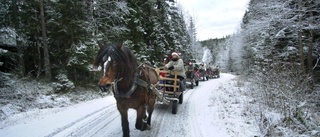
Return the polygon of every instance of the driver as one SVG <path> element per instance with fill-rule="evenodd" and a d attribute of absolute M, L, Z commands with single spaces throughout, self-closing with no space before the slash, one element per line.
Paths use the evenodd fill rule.
<path fill-rule="evenodd" d="M 186 77 L 189 78 L 193 78 L 194 67 L 192 62 L 189 62 L 189 65 L 185 66 L 186 73 Z"/>
<path fill-rule="evenodd" d="M 184 91 L 185 89 L 185 80 L 186 76 L 185 73 L 184 64 L 183 60 L 182 60 L 177 52 L 173 52 L 171 55 L 171 59 L 165 66 L 166 69 L 171 70 L 178 72 L 178 75 L 177 73 L 179 80 L 180 78 L 181 84 L 181 88 L 182 90 L 180 91 Z"/>

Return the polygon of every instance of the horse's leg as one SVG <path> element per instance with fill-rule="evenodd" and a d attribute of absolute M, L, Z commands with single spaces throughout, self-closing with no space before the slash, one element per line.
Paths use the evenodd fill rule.
<path fill-rule="evenodd" d="M 123 137 L 129 137 L 130 135 L 129 125 L 128 118 L 128 108 L 120 107 L 118 104 L 117 106 L 121 116 L 121 120 L 123 135 Z"/>
<path fill-rule="evenodd" d="M 148 127 L 147 122 L 145 120 L 147 116 L 146 115 L 146 109 L 144 105 L 140 106 L 139 107 L 137 110 L 137 117 L 135 125 L 136 129 L 138 129 L 142 131 L 146 130 Z"/>
<path fill-rule="evenodd" d="M 150 128 L 151 124 L 151 120 L 152 114 L 154 110 L 155 102 L 155 94 L 154 96 L 153 94 L 154 98 L 151 98 L 148 103 L 148 107 L 147 110 L 148 114 L 147 123 L 149 126 Z"/>

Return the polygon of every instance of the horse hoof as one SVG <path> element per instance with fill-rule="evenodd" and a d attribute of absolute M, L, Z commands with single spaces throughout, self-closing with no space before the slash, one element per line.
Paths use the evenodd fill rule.
<path fill-rule="evenodd" d="M 146 130 L 151 130 L 151 126 L 149 125 L 148 124 Z"/>
<path fill-rule="evenodd" d="M 151 128 L 151 126 L 145 123 L 145 125 L 144 123 L 141 129 L 141 131 L 148 130 L 152 129 Z"/>

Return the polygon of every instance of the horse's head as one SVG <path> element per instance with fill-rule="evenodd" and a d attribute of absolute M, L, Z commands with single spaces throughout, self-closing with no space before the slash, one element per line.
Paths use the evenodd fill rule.
<path fill-rule="evenodd" d="M 100 88 L 103 92 L 107 92 L 115 80 L 117 75 L 116 66 L 115 62 L 112 60 L 111 56 L 107 56 L 107 55 L 103 57 L 102 62 L 102 68 L 103 72 L 98 84 Z"/>
<path fill-rule="evenodd" d="M 94 63 L 95 66 L 101 66 L 102 70 L 102 75 L 100 79 L 98 84 L 101 90 L 104 92 L 108 91 L 111 86 L 124 78 L 127 70 L 129 67 L 130 60 L 128 60 L 127 52 L 125 52 L 124 48 L 120 42 L 118 45 L 114 45 L 104 46 L 105 47 L 100 46 L 100 49 Z"/>

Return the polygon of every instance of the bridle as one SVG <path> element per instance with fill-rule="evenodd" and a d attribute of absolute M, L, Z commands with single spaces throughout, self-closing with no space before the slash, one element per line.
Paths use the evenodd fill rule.
<path fill-rule="evenodd" d="M 118 89 L 118 82 L 119 82 L 124 79 L 124 77 L 120 75 L 123 74 L 119 72 L 115 72 L 117 73 L 112 83 L 108 84 L 108 85 L 112 87 L 112 89 L 115 98 L 130 98 L 131 94 L 135 91 L 138 86 L 141 86 L 148 89 L 148 88 L 150 85 L 150 80 L 149 76 L 147 82 L 139 77 L 143 76 L 142 75 L 142 67 L 144 67 L 144 64 L 141 63 L 129 73 L 134 75 L 133 79 L 129 88 L 125 93 L 126 94 L 120 94 L 119 90 Z M 108 68 L 109 70 L 108 63 L 110 63 L 112 64 L 112 59 L 110 56 L 106 57 L 106 55 L 103 59 L 104 63 L 103 62 L 104 70 L 104 77 L 108 72 Z M 100 87 L 101 89 L 102 91 L 104 87 Z M 149 74 L 149 71 L 148 72 Z"/>

